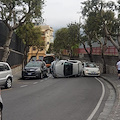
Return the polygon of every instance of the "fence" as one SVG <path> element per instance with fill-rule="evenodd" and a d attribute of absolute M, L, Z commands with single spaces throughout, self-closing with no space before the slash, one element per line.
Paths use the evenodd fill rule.
<path fill-rule="evenodd" d="M 24 45 L 22 41 L 17 37 L 15 33 L 14 33 L 12 37 L 12 40 L 10 46 L 10 54 L 7 61 L 10 65 L 10 66 L 14 66 L 22 64 L 23 56 L 24 49 Z M 6 40 L 8 32 L 8 29 L 7 28 L 1 20 L 0 22 L 0 61 L 1 61 L 3 54 L 3 46 Z"/>

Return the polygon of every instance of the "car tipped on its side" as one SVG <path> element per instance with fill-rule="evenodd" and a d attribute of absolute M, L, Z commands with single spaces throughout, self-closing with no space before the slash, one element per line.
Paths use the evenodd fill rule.
<path fill-rule="evenodd" d="M 76 76 L 80 76 L 82 71 L 82 62 L 78 60 L 60 60 L 52 62 L 50 69 L 53 76 L 53 77 L 57 78 L 55 77 L 65 77 Z"/>

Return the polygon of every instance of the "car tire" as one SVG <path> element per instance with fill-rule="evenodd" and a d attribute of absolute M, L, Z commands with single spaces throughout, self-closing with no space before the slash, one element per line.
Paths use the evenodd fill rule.
<path fill-rule="evenodd" d="M 5 88 L 11 88 L 12 86 L 12 80 L 9 78 L 8 78 L 5 85 Z"/>

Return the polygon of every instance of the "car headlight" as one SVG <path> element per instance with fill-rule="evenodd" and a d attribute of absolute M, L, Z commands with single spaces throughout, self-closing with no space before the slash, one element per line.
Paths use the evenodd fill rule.
<path fill-rule="evenodd" d="M 98 70 L 98 73 L 100 73 L 100 70 Z"/>
<path fill-rule="evenodd" d="M 85 69 L 86 72 L 90 71 L 88 70 L 90 69 Z"/>
<path fill-rule="evenodd" d="M 38 67 L 35 71 L 37 72 L 41 70 L 39 69 Z"/>

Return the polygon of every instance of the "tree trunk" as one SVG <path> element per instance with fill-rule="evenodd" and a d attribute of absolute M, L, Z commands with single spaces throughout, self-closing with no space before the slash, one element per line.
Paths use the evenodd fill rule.
<path fill-rule="evenodd" d="M 11 41 L 13 33 L 13 30 L 10 30 L 6 41 L 3 47 L 4 49 L 4 51 L 3 56 L 1 61 L 6 62 L 9 56 L 10 52 L 9 46 L 10 46 Z"/>
<path fill-rule="evenodd" d="M 106 74 L 106 63 L 103 51 L 101 55 L 102 56 L 103 66 L 103 73 Z"/>
<path fill-rule="evenodd" d="M 82 43 L 85 50 L 88 55 L 91 62 L 93 62 L 92 49 L 90 45 L 90 54 L 86 48 L 85 44 L 83 43 Z"/>
<path fill-rule="evenodd" d="M 116 49 L 118 50 L 118 58 L 120 61 L 120 49 Z"/>

